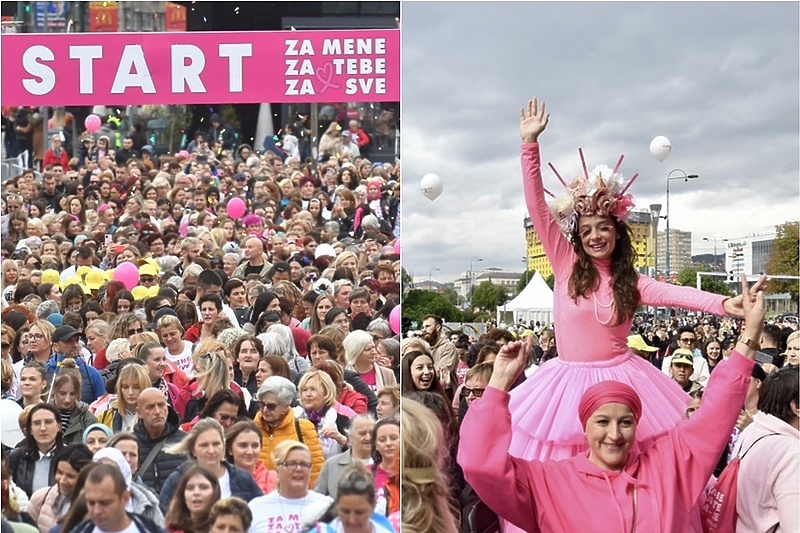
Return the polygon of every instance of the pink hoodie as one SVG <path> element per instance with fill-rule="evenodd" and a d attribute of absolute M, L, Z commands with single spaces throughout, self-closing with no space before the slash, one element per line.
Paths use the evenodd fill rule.
<path fill-rule="evenodd" d="M 462 426 L 458 460 L 468 481 L 482 500 L 497 513 L 517 526 L 529 532 L 631 532 L 634 512 L 634 492 L 636 496 L 636 530 L 642 532 L 679 532 L 688 530 L 690 512 L 711 475 L 743 404 L 754 362 L 735 353 L 715 370 L 708 384 L 702 406 L 691 419 L 682 422 L 660 440 L 639 454 L 631 453 L 624 469 L 618 472 L 602 469 L 590 462 L 586 454 L 559 461 L 526 461 L 507 454 L 511 438 L 511 418 L 508 408 L 509 394 L 489 386 L 482 399 L 470 407 Z M 480 439 L 478 435 L 492 435 L 493 439 Z M 576 412 L 561 415 L 578 417 Z"/>

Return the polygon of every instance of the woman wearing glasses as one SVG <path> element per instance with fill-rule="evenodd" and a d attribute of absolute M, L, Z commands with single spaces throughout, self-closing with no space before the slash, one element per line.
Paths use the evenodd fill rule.
<path fill-rule="evenodd" d="M 312 454 L 308 446 L 296 440 L 285 440 L 276 446 L 271 455 L 271 459 L 277 467 L 278 479 L 278 489 L 265 496 L 258 497 L 249 502 L 249 506 L 255 518 L 251 528 L 252 532 L 277 531 L 303 531 L 302 520 L 316 509 L 323 511 L 333 502 L 330 497 L 309 490 L 312 466 Z"/>
<path fill-rule="evenodd" d="M 208 418 L 199 421 L 185 439 L 178 444 L 165 448 L 166 453 L 188 455 L 189 461 L 178 467 L 176 471 L 170 474 L 159 494 L 159 505 L 162 511 L 166 514 L 177 488 L 187 469 L 195 465 L 203 466 L 216 476 L 219 482 L 222 497 L 236 496 L 248 501 L 262 495 L 262 491 L 255 482 L 250 473 L 229 463 L 225 458 L 225 439 L 223 427 L 215 419 Z"/>
<path fill-rule="evenodd" d="M 289 380 L 279 376 L 271 376 L 264 380 L 257 393 L 259 411 L 256 415 L 254 421 L 259 427 L 263 436 L 263 445 L 261 451 L 261 460 L 268 469 L 275 469 L 277 463 L 273 461 L 273 452 L 280 443 L 288 440 L 301 442 L 310 449 L 312 467 L 308 487 L 315 483 L 324 460 L 321 444 L 314 423 L 296 418 L 291 406 L 295 400 L 297 393 L 296 386 Z"/>

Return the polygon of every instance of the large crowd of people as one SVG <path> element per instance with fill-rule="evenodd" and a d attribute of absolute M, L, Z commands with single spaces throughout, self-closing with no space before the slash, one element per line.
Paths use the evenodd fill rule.
<path fill-rule="evenodd" d="M 318 158 L 295 135 L 295 124 L 263 152 L 238 142 L 239 136 L 215 114 L 183 151 L 157 155 L 137 123 L 122 135 L 116 128 L 80 133 L 74 158 L 65 149 L 63 132 L 55 132 L 41 158 L 31 157 L 32 167 L 2 184 L 2 275 L 3 515 L 14 528 L 47 531 L 94 531 L 247 532 L 299 531 L 317 524 L 320 530 L 394 532 L 399 526 L 399 336 L 389 319 L 400 298 L 399 213 L 400 165 L 369 161 L 369 139 L 354 118 L 332 114 L 333 139 L 321 140 Z M 7 131 L 16 131 L 18 143 L 31 139 L 33 110 L 25 109 L 3 120 Z"/>

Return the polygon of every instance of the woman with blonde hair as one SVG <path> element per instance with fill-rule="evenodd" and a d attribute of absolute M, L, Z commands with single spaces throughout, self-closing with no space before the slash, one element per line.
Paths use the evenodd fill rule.
<path fill-rule="evenodd" d="M 120 431 L 131 432 L 137 420 L 136 411 L 139 396 L 142 391 L 150 387 L 151 383 L 146 368 L 135 359 L 131 359 L 132 362 L 127 364 L 118 371 L 115 387 L 116 399 L 110 402 L 108 409 L 97 415 L 99 422 L 105 425 L 115 433 Z"/>
<path fill-rule="evenodd" d="M 192 356 L 194 377 L 189 384 L 191 398 L 187 403 L 183 419 L 184 423 L 190 421 L 204 408 L 210 397 L 220 390 L 231 389 L 244 400 L 244 395 L 242 389 L 232 379 L 228 361 L 228 353 L 224 346 L 214 339 L 207 339 L 197 346 Z"/>
<path fill-rule="evenodd" d="M 342 452 L 348 444 L 347 432 L 350 426 L 350 418 L 355 415 L 354 411 L 344 406 L 337 401 L 337 391 L 332 379 L 327 373 L 320 370 L 311 370 L 303 375 L 300 380 L 298 386 L 300 405 L 294 408 L 295 418 L 300 419 L 306 419 L 314 423 L 319 437 L 325 459 L 329 458 Z"/>
<path fill-rule="evenodd" d="M 421 533 L 432 531 L 448 533 L 456 533 L 458 529 L 455 509 L 449 499 L 449 488 L 451 481 L 448 477 L 448 445 L 444 440 L 442 425 L 433 413 L 421 404 L 405 397 L 401 407 L 401 422 L 403 429 L 401 443 L 402 473 L 401 492 L 402 512 L 402 532 Z"/>

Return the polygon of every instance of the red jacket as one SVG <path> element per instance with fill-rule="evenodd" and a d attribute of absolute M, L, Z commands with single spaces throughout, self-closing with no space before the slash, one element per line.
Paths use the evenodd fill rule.
<path fill-rule="evenodd" d="M 47 150 L 44 156 L 43 161 L 42 167 L 45 168 L 49 165 L 58 163 L 61 164 L 65 171 L 67 170 L 69 163 L 69 156 L 66 150 L 60 148 L 60 152 L 59 156 L 56 156 L 52 148 Z"/>

